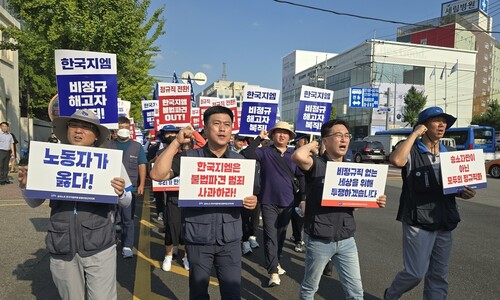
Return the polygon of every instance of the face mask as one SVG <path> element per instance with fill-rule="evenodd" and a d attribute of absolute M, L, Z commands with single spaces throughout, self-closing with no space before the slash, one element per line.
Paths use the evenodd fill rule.
<path fill-rule="evenodd" d="M 169 144 L 173 142 L 176 138 L 176 136 L 168 136 L 168 137 L 164 139 L 166 144 Z"/>
<path fill-rule="evenodd" d="M 125 139 L 130 137 L 130 130 L 126 129 L 119 129 L 117 132 L 117 136 L 121 138 Z"/>

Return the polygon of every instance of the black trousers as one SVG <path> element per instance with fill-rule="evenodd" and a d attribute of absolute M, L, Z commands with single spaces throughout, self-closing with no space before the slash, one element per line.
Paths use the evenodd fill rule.
<path fill-rule="evenodd" d="M 281 255 L 285 239 L 286 239 L 286 232 L 294 207 L 281 207 L 274 205 L 262 204 L 261 207 L 263 221 L 265 262 L 265 266 L 269 274 L 278 273 L 277 267 L 279 263 L 279 259 Z"/>
<path fill-rule="evenodd" d="M 189 264 L 190 268 L 189 273 L 189 298 L 198 300 L 203 299 L 210 299 L 208 291 L 210 273 L 213 265 L 215 268 L 220 288 L 221 299 L 241 299 L 241 255 L 240 242 L 237 241 L 223 245 L 194 245 L 190 244 L 185 246 L 188 256 Z"/>
<path fill-rule="evenodd" d="M 242 208 L 242 224 L 243 234 L 242 241 L 247 241 L 250 236 L 256 236 L 256 233 L 259 225 L 260 207 L 258 204 L 253 210 L 245 209 L 247 208 Z"/>
<path fill-rule="evenodd" d="M 294 211 L 293 210 L 291 218 L 292 228 L 292 234 L 294 238 L 295 242 L 302 241 L 302 232 L 304 224 L 304 222 L 303 217 L 301 217 Z"/>
<path fill-rule="evenodd" d="M 10 151 L 11 150 L 0 150 L 0 183 L 6 182 L 9 180 L 8 175 L 9 171 Z"/>

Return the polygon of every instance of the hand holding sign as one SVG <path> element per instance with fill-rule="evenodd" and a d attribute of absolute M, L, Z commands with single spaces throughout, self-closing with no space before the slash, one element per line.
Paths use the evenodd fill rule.
<path fill-rule="evenodd" d="M 256 207 L 257 203 L 257 197 L 254 195 L 246 197 L 243 200 L 243 207 L 247 209 L 252 210 Z"/>

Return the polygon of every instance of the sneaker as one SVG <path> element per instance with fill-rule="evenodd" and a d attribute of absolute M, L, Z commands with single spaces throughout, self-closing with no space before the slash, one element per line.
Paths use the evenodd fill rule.
<path fill-rule="evenodd" d="M 123 247 L 122 252 L 123 259 L 124 258 L 132 258 L 133 256 L 133 250 L 132 252 L 131 248 L 127 247 Z"/>
<path fill-rule="evenodd" d="M 250 236 L 248 240 L 249 244 L 250 242 L 250 247 L 253 248 L 259 248 L 259 244 L 256 240 L 256 237 L 254 236 Z"/>
<path fill-rule="evenodd" d="M 167 272 L 171 270 L 172 260 L 172 256 L 165 256 L 165 258 L 162 264 L 162 270 Z"/>
<path fill-rule="evenodd" d="M 278 275 L 282 275 L 286 274 L 286 271 L 278 264 L 277 268 L 278 270 Z"/>
<path fill-rule="evenodd" d="M 183 261 L 184 269 L 189 271 L 189 262 L 187 257 L 185 257 L 181 260 Z"/>
<path fill-rule="evenodd" d="M 304 249 L 303 242 L 300 242 L 296 244 L 294 250 L 295 252 L 302 253 L 304 252 Z"/>
<path fill-rule="evenodd" d="M 270 287 L 279 286 L 280 284 L 280 280 L 279 275 L 278 273 L 274 273 L 272 274 L 271 274 L 268 285 Z"/>
<path fill-rule="evenodd" d="M 248 241 L 246 241 L 242 243 L 242 254 L 244 255 L 252 253 L 252 247 L 251 249 L 250 242 Z"/>
<path fill-rule="evenodd" d="M 163 221 L 163 212 L 159 212 L 161 213 L 158 213 L 158 219 L 157 217 L 158 221 L 161 221 L 159 222 Z"/>

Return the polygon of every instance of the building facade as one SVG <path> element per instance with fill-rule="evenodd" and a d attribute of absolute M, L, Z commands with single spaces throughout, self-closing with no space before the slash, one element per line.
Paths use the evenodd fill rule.
<path fill-rule="evenodd" d="M 379 40 L 370 40 L 352 49 L 337 55 L 322 63 L 322 69 L 315 65 L 294 75 L 294 84 L 283 85 L 282 98 L 283 106 L 282 119 L 295 124 L 296 113 L 289 113 L 298 107 L 301 85 L 316 86 L 334 91 L 333 109 L 335 109 L 337 117 L 348 122 L 355 137 L 360 138 L 388 128 L 396 128 L 409 126 L 401 120 L 404 107 L 404 97 L 412 86 L 421 91 L 427 96 L 427 106 L 437 105 L 442 107 L 449 113 L 458 117 L 457 126 L 466 126 L 470 123 L 472 116 L 472 95 L 474 88 L 474 73 L 476 69 L 476 57 L 477 51 Z M 379 88 L 379 106 L 389 108 L 390 112 L 385 112 L 380 109 L 349 108 L 349 87 L 370 87 Z M 451 68 L 457 61 L 461 62 L 459 71 L 451 72 Z M 317 79 L 318 70 L 326 78 L 326 82 Z"/>
<path fill-rule="evenodd" d="M 18 139 L 20 138 L 20 121 L 21 117 L 20 112 L 19 89 L 19 85 L 18 52 L 10 50 L 0 50 L 0 122 L 5 121 L 9 122 L 11 131 L 15 134 Z M 10 13 L 5 9 L 6 1 L 0 1 L 0 24 L 6 27 L 12 26 L 20 29 L 20 23 L 10 15 Z M 13 39 L 4 32 L 0 31 L 0 37 L 3 42 L 13 42 Z"/>

